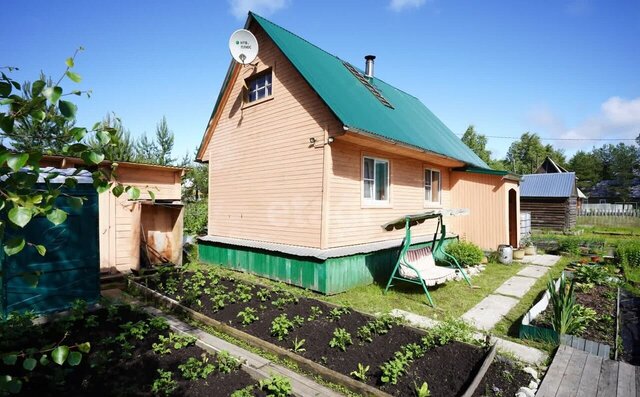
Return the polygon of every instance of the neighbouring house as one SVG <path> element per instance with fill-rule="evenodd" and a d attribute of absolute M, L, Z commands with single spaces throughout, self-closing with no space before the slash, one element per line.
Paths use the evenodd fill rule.
<path fill-rule="evenodd" d="M 373 76 L 374 56 L 368 56 L 365 72 L 279 26 L 251 12 L 245 25 L 257 38 L 259 49 L 257 60 L 245 66 L 231 61 L 197 155 L 198 160 L 209 164 L 208 235 L 199 239 L 200 260 L 258 274 L 329 294 L 388 277 L 396 260 L 405 231 L 384 231 L 382 225 L 398 217 L 434 209 L 463 208 L 469 210 L 469 216 L 445 218 L 447 230 L 488 250 L 496 250 L 499 244 L 519 244 L 519 177 L 503 171 L 492 170 L 415 97 Z M 433 241 L 436 223 L 426 222 L 413 229 L 415 241 L 421 243 Z"/>
<path fill-rule="evenodd" d="M 590 204 L 622 204 L 623 200 L 620 193 L 620 183 L 615 180 L 603 180 L 595 184 L 590 190 L 588 202 Z M 637 206 L 637 203 L 640 203 L 640 178 L 636 177 L 632 181 L 629 191 L 629 195 L 625 203 L 633 207 Z"/>
<path fill-rule="evenodd" d="M 537 174 L 554 173 L 570 172 L 563 167 L 559 165 L 552 159 L 547 155 L 542 164 L 538 168 L 535 173 Z M 580 189 L 576 187 L 577 191 L 577 198 L 576 202 L 578 213 L 581 208 L 583 203 L 589 199 Z M 576 175 L 576 182 L 578 179 Z"/>
<path fill-rule="evenodd" d="M 126 272 L 139 269 L 141 265 L 161 263 L 167 261 L 177 264 L 182 264 L 183 210 L 183 205 L 181 201 L 181 180 L 185 168 L 128 162 L 117 162 L 117 181 L 123 185 L 137 187 L 140 191 L 140 197 L 136 200 L 131 200 L 126 192 L 117 198 L 110 190 L 98 195 L 99 262 L 101 272 L 117 271 Z M 83 162 L 79 158 L 60 156 L 44 156 L 41 161 L 41 167 L 72 168 Z M 111 161 L 103 161 L 99 167 L 111 170 Z"/>
<path fill-rule="evenodd" d="M 522 212 L 531 212 L 531 229 L 543 229 L 566 230 L 573 228 L 576 224 L 578 192 L 575 173 L 571 172 L 562 172 L 560 173 L 544 173 L 523 175 L 520 185 L 520 208 Z"/>

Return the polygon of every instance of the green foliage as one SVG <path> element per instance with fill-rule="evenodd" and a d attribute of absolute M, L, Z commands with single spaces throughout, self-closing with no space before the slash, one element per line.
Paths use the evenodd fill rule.
<path fill-rule="evenodd" d="M 350 345 L 354 342 L 352 342 L 351 334 L 343 328 L 336 328 L 333 333 L 333 338 L 329 342 L 330 347 L 338 348 L 343 351 L 346 351 L 348 345 Z"/>
<path fill-rule="evenodd" d="M 240 367 L 241 363 L 236 358 L 232 356 L 226 351 L 219 351 L 216 355 L 216 367 L 219 372 L 225 374 L 230 373 L 236 370 Z"/>
<path fill-rule="evenodd" d="M 250 385 L 242 389 L 237 390 L 232 393 L 230 397 L 254 397 L 254 393 L 253 391 L 255 387 L 253 386 L 255 385 Z"/>
<path fill-rule="evenodd" d="M 294 341 L 292 343 L 293 346 L 291 350 L 294 352 L 298 353 L 306 351 L 306 349 L 302 346 L 305 344 L 306 340 L 304 339 L 298 340 L 297 336 Z"/>
<path fill-rule="evenodd" d="M 486 163 L 490 165 L 492 161 L 491 156 L 491 151 L 486 149 L 487 139 L 485 135 L 477 133 L 474 126 L 470 125 L 465 132 L 461 139 L 463 143 L 469 147 L 472 151 Z"/>
<path fill-rule="evenodd" d="M 159 368 L 157 371 L 159 375 L 154 381 L 152 385 L 151 391 L 156 395 L 161 396 L 170 396 L 178 387 L 177 382 L 173 379 L 173 375 L 171 371 L 166 371 Z"/>
<path fill-rule="evenodd" d="M 106 115 L 102 121 L 103 127 L 113 129 L 114 133 L 109 139 L 105 139 L 102 135 L 97 135 L 86 140 L 89 147 L 96 148 L 104 147 L 103 152 L 105 159 L 115 161 L 123 161 L 132 162 L 136 160 L 135 142 L 131 137 L 130 131 L 123 126 L 121 119 L 113 113 Z"/>
<path fill-rule="evenodd" d="M 609 270 L 605 266 L 597 265 L 583 265 L 576 268 L 574 272 L 574 280 L 577 282 L 589 284 L 605 285 L 611 283 L 609 281 L 612 276 Z"/>
<path fill-rule="evenodd" d="M 576 315 L 576 307 L 573 282 L 568 282 L 564 274 L 561 274 L 559 286 L 557 291 L 553 281 L 550 277 L 547 284 L 547 290 L 550 295 L 550 301 L 553 312 L 551 321 L 554 330 L 560 334 L 574 334 L 577 330 L 580 324 Z"/>
<path fill-rule="evenodd" d="M 373 335 L 383 335 L 387 333 L 394 325 L 398 324 L 398 320 L 392 316 L 386 315 L 370 321 L 364 325 L 358 328 L 356 335 L 361 341 L 366 342 L 373 342 Z"/>
<path fill-rule="evenodd" d="M 168 336 L 160 335 L 158 337 L 158 342 L 152 344 L 152 348 L 155 353 L 160 355 L 167 354 L 171 353 L 171 348 L 178 350 L 195 344 L 196 340 L 197 339 L 189 335 L 184 334 L 179 334 L 171 332 Z"/>
<path fill-rule="evenodd" d="M 626 241 L 618 244 L 615 254 L 620 263 L 623 268 L 631 267 L 638 268 L 640 267 L 640 241 L 634 240 Z"/>
<path fill-rule="evenodd" d="M 307 320 L 308 321 L 313 321 L 318 318 L 323 314 L 323 311 L 317 306 L 312 306 L 310 310 L 311 310 L 311 312 L 308 317 Z"/>
<path fill-rule="evenodd" d="M 479 264 L 482 260 L 484 256 L 483 251 L 476 245 L 470 242 L 464 241 L 458 241 L 450 244 L 446 246 L 446 252 L 453 256 L 458 262 L 462 266 L 467 267 L 473 265 Z"/>
<path fill-rule="evenodd" d="M 199 378 L 206 379 L 210 374 L 214 372 L 216 367 L 209 360 L 209 356 L 205 353 L 203 353 L 200 360 L 194 357 L 189 357 L 185 363 L 178 366 L 178 369 L 181 371 L 182 377 L 188 380 L 195 380 Z"/>
<path fill-rule="evenodd" d="M 351 375 L 363 382 L 366 382 L 368 378 L 367 374 L 370 368 L 370 366 L 364 366 L 363 364 L 359 363 L 358 362 L 358 366 L 357 370 L 350 372 L 350 376 Z"/>
<path fill-rule="evenodd" d="M 579 304 L 575 304 L 574 311 L 573 315 L 576 323 L 574 333 L 576 335 L 580 335 L 591 325 L 595 323 L 598 319 L 597 313 L 594 309 L 583 306 Z"/>
<path fill-rule="evenodd" d="M 350 312 L 349 308 L 343 307 L 335 307 L 328 312 L 328 317 L 330 321 L 338 321 L 342 316 L 343 315 L 350 314 Z"/>
<path fill-rule="evenodd" d="M 194 235 L 201 235 L 205 234 L 208 221 L 208 205 L 206 199 L 201 201 L 193 202 L 185 204 L 184 217 L 184 230 L 185 234 Z"/>
<path fill-rule="evenodd" d="M 390 383 L 395 385 L 401 376 L 405 374 L 407 367 L 416 359 L 423 357 L 426 351 L 426 348 L 417 344 L 413 343 L 401 347 L 399 351 L 395 352 L 393 359 L 386 362 L 381 365 L 380 368 L 382 372 L 381 379 L 381 383 Z"/>
<path fill-rule="evenodd" d="M 519 140 L 513 142 L 508 150 L 505 161 L 505 166 L 510 170 L 518 174 L 530 174 L 535 172 L 538 167 L 544 160 L 548 156 L 561 166 L 565 165 L 565 157 L 563 151 L 555 149 L 549 144 L 543 145 L 538 134 L 527 132 L 522 134 Z"/>
<path fill-rule="evenodd" d="M 242 325 L 248 325 L 255 321 L 259 320 L 259 317 L 256 315 L 257 311 L 251 307 L 247 307 L 242 311 L 239 312 L 237 316 L 241 318 Z"/>
<path fill-rule="evenodd" d="M 278 340 L 282 340 L 294 329 L 294 324 L 291 320 L 287 318 L 287 314 L 284 313 L 274 318 L 272 322 L 270 330 L 272 336 L 275 336 Z"/>
<path fill-rule="evenodd" d="M 290 381 L 286 378 L 281 376 L 273 375 L 269 378 L 265 379 L 259 381 L 259 388 L 267 393 L 267 396 L 272 397 L 286 397 L 292 395 L 292 389 Z"/>
<path fill-rule="evenodd" d="M 423 382 L 421 386 L 417 386 L 414 381 L 414 389 L 416 396 L 417 397 L 430 397 L 431 395 L 427 382 Z"/>

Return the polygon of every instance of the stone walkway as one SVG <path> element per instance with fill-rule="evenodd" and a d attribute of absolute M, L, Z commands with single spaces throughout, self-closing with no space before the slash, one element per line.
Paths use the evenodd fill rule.
<path fill-rule="evenodd" d="M 514 276 L 507 280 L 490 295 L 485 298 L 462 316 L 463 319 L 473 325 L 478 329 L 487 331 L 492 329 L 519 301 L 525 295 L 538 279 L 542 277 L 548 272 L 549 268 L 557 263 L 561 256 L 549 255 L 534 255 L 532 256 L 527 256 L 520 262 L 524 264 L 529 264 Z"/>

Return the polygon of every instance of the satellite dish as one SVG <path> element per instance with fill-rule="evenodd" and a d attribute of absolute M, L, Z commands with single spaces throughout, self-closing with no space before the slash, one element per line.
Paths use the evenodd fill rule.
<path fill-rule="evenodd" d="M 229 40 L 229 47 L 231 54 L 235 61 L 244 65 L 249 64 L 254 61 L 258 53 L 258 43 L 256 38 L 250 31 L 243 29 L 239 29 L 232 34 Z"/>

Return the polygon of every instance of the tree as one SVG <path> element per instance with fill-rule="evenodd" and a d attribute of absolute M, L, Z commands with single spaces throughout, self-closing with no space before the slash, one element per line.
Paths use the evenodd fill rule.
<path fill-rule="evenodd" d="M 159 156 L 159 149 L 154 141 L 147 137 L 146 133 L 143 133 L 138 139 L 135 144 L 135 160 L 138 162 L 156 164 L 158 160 Z"/>
<path fill-rule="evenodd" d="M 157 124 L 156 129 L 156 139 L 158 151 L 156 163 L 162 165 L 171 165 L 175 160 L 171 155 L 174 143 L 174 134 L 169 129 L 167 124 L 166 117 L 163 116 L 162 120 Z"/>
<path fill-rule="evenodd" d="M 107 114 L 103 120 L 102 123 L 105 128 L 110 128 L 115 131 L 111 141 L 106 145 L 104 147 L 103 152 L 106 159 L 114 161 L 136 161 L 136 150 L 135 143 L 132 139 L 129 130 L 125 129 L 120 119 L 114 114 Z M 94 137 L 92 137 L 86 141 L 88 145 L 93 148 L 101 147 L 103 145 Z"/>
<path fill-rule="evenodd" d="M 623 143 L 619 143 L 618 145 L 607 145 L 608 149 L 611 153 L 611 168 L 613 175 L 613 179 L 617 182 L 613 187 L 613 189 L 616 194 L 623 202 L 627 202 L 630 197 L 631 189 L 635 175 L 634 172 L 638 167 L 638 161 L 640 154 L 638 147 L 631 145 L 627 145 Z"/>
<path fill-rule="evenodd" d="M 470 125 L 465 132 L 462 138 L 462 142 L 464 143 L 486 163 L 489 164 L 492 162 L 491 156 L 491 152 L 486 149 L 487 139 L 485 135 L 479 134 L 476 132 L 474 126 Z"/>
<path fill-rule="evenodd" d="M 568 163 L 568 169 L 574 171 L 578 179 L 577 184 L 578 187 L 583 190 L 588 191 L 597 183 L 602 179 L 603 165 L 601 157 L 594 153 L 595 147 L 591 152 L 577 151 Z"/>
<path fill-rule="evenodd" d="M 43 153 L 41 149 L 27 150 L 0 148 L 0 210 L 6 211 L 7 218 L 0 221 L 0 237 L 5 255 L 9 256 L 19 254 L 26 247 L 31 247 L 41 255 L 46 255 L 46 247 L 26 241 L 23 229 L 35 217 L 46 217 L 52 224 L 57 225 L 66 221 L 67 213 L 59 207 L 62 199 L 72 207 L 82 206 L 83 202 L 82 198 L 65 195 L 63 188 L 75 186 L 77 182 L 75 178 L 84 168 L 98 165 L 104 158 L 101 148 L 93 148 L 81 142 L 84 137 L 93 135 L 103 145 L 107 145 L 115 134 L 115 130 L 98 122 L 91 128 L 75 127 L 68 129 L 63 127 L 74 122 L 78 106 L 65 99 L 69 95 L 79 95 L 84 93 L 77 90 L 65 93 L 60 83 L 65 79 L 80 83 L 81 77 L 72 70 L 77 52 L 66 60 L 66 68 L 60 79 L 54 84 L 47 86 L 47 82 L 41 79 L 31 82 L 28 96 L 20 95 L 21 85 L 2 71 L 0 75 L 0 137 L 11 140 L 17 133 L 16 127 L 31 125 L 35 128 L 42 128 L 42 124 L 54 126 L 50 131 L 57 131 L 51 138 L 59 142 L 73 142 L 63 146 L 62 153 L 82 158 L 87 167 L 79 166 L 75 173 L 62 184 L 49 183 L 50 178 L 56 177 L 55 173 L 41 174 L 39 163 Z M 117 197 L 126 191 L 132 199 L 137 199 L 140 193 L 137 188 L 123 186 L 112 180 L 110 170 L 92 168 L 91 173 L 94 187 L 100 192 L 111 190 Z M 45 188 L 36 188 L 36 184 L 40 178 L 45 179 Z M 22 275 L 30 280 L 38 276 L 26 271 Z M 2 68 L 11 73 L 15 68 Z"/>
<path fill-rule="evenodd" d="M 551 145 L 543 145 L 539 136 L 535 133 L 525 132 L 519 140 L 513 142 L 510 146 L 504 161 L 507 168 L 519 174 L 528 174 L 533 173 L 547 156 L 551 157 L 555 161 L 560 165 L 565 166 L 565 157 L 563 151 L 554 149 Z"/>
<path fill-rule="evenodd" d="M 208 165 L 206 164 L 193 162 L 187 152 L 178 166 L 188 168 L 182 182 L 182 195 L 185 200 L 192 201 L 198 201 L 208 196 Z"/>
<path fill-rule="evenodd" d="M 62 115 L 55 104 L 49 103 L 43 109 L 47 115 L 45 119 L 33 118 L 18 118 L 11 133 L 5 132 L 5 136 L 7 137 L 12 148 L 18 151 L 38 151 L 53 154 L 60 154 L 65 146 L 69 144 L 73 141 L 73 137 L 67 133 L 73 126 L 73 122 Z M 21 94 L 22 99 L 27 103 L 33 99 L 34 95 L 39 89 L 41 82 L 45 82 L 44 89 L 51 90 L 55 84 L 41 72 L 40 79 L 36 81 L 35 91 L 32 82 L 26 82 L 22 85 Z"/>

